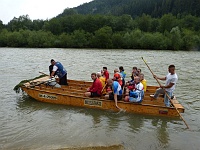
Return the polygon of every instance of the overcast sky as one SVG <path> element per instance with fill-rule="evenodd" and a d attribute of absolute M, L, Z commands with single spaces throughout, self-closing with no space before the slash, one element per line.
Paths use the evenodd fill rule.
<path fill-rule="evenodd" d="M 92 1 L 93 0 L 0 0 L 0 20 L 3 21 L 3 24 L 6 24 L 15 17 L 17 17 L 18 19 L 19 16 L 28 14 L 31 20 L 32 19 L 49 19 L 56 16 L 61 13 L 62 13 L 65 8 L 70 8 L 78 6 L 84 3 Z"/>

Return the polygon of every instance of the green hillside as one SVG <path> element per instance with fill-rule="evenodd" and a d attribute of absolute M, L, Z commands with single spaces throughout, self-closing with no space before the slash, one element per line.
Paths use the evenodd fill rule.
<path fill-rule="evenodd" d="M 60 14 L 58 16 L 48 20 L 31 20 L 28 15 L 26 15 L 15 17 L 5 26 L 0 20 L 0 47 L 23 47 L 46 48 L 52 47 L 67 48 L 93 48 L 116 49 L 139 49 L 174 50 L 200 50 L 200 0 L 131 0 L 95 0 L 91 2 L 84 4 L 76 8 L 66 9 Z"/>
<path fill-rule="evenodd" d="M 141 16 L 144 13 L 152 16 L 153 17 L 160 17 L 165 14 L 170 13 L 174 15 L 181 14 L 190 14 L 194 16 L 200 16 L 200 0 L 95 0 L 89 3 L 86 3 L 75 8 L 74 9 L 80 14 L 108 14 L 120 16 L 120 15 L 127 14 L 131 15 L 133 17 L 137 16 Z"/>

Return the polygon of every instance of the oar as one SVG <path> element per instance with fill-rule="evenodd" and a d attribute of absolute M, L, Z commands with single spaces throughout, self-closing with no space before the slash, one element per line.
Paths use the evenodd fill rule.
<path fill-rule="evenodd" d="M 39 72 L 39 73 L 44 75 L 49 76 L 49 75 L 42 72 Z"/>
<path fill-rule="evenodd" d="M 174 106 L 174 107 L 178 113 L 180 117 L 184 122 L 188 129 L 189 129 L 189 126 L 188 125 L 180 113 L 178 109 Z M 151 70 L 149 66 L 143 58 L 142 56 L 142 59 L 152 74 L 154 77 L 155 75 L 152 70 Z M 170 101 L 172 105 L 173 105 L 172 101 L 170 97 L 165 90 L 164 88 L 164 91 L 166 95 Z M 155 78 L 160 87 L 161 87 L 161 84 L 157 78 Z"/>
<path fill-rule="evenodd" d="M 101 92 L 102 93 L 107 85 L 107 82 L 102 89 Z"/>

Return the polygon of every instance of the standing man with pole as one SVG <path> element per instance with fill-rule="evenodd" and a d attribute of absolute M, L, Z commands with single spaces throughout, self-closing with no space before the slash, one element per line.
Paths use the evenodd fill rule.
<path fill-rule="evenodd" d="M 53 65 L 53 69 L 50 76 L 51 78 L 56 75 L 59 77 L 59 84 L 62 85 L 68 85 L 67 80 L 67 71 L 66 70 L 60 62 L 56 62 L 55 60 L 51 59 L 51 65 Z"/>
<path fill-rule="evenodd" d="M 171 97 L 169 96 L 167 91 L 164 89 L 163 88 L 163 87 L 159 81 L 158 78 L 157 79 L 155 75 L 149 66 L 146 62 L 142 56 L 142 59 L 152 74 L 155 78 L 160 87 L 162 88 L 165 94 L 166 97 L 167 95 L 168 100 L 172 103 Z M 182 120 L 183 120 L 188 129 L 189 129 L 189 126 L 188 125 L 182 116 L 179 111 L 176 107 L 174 107 Z M 170 69 L 169 69 L 170 71 L 169 73 L 171 74 L 174 75 L 175 73 L 175 66 L 173 65 L 172 67 L 170 64 L 169 68 L 173 68 L 174 68 L 172 72 L 173 73 L 170 73 L 172 71 Z M 169 85 L 167 85 L 166 84 L 165 88 L 168 87 L 169 89 Z M 173 91 L 175 88 L 175 84 L 173 84 L 174 88 Z M 178 81 L 178 76 L 177 79 Z M 167 84 L 167 82 L 165 83 Z M 167 80 L 167 77 L 166 78 Z M 154 98 L 154 95 L 153 96 Z"/>
<path fill-rule="evenodd" d="M 170 101 L 168 97 L 165 93 L 166 90 L 166 92 L 169 96 L 171 99 L 174 89 L 175 91 L 175 86 L 178 80 L 178 77 L 176 73 L 175 72 L 175 67 L 174 65 L 170 65 L 168 68 L 169 73 L 164 77 L 158 77 L 155 75 L 152 76 L 155 78 L 161 80 L 166 80 L 166 82 L 164 86 L 162 84 L 159 89 L 157 89 L 154 95 L 151 95 L 149 96 L 155 99 L 158 99 L 156 98 L 160 95 L 158 94 L 162 94 L 166 95 L 164 97 L 164 102 L 167 107 L 170 107 Z"/>

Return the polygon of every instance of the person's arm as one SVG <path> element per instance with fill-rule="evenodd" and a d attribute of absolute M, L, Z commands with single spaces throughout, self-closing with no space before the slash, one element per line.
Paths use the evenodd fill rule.
<path fill-rule="evenodd" d="M 166 80 L 166 77 L 157 77 L 155 74 L 153 77 L 158 79 L 161 80 Z"/>
<path fill-rule="evenodd" d="M 52 71 L 51 75 L 50 76 L 51 79 L 54 75 L 55 73 L 55 71 Z"/>
<path fill-rule="evenodd" d="M 161 86 L 161 88 L 170 88 L 177 82 L 177 78 L 175 78 L 171 79 L 171 82 L 166 86 Z"/>
<path fill-rule="evenodd" d="M 114 97 L 115 105 L 118 109 L 122 109 L 120 108 L 119 107 L 117 104 L 117 100 L 118 102 L 117 98 L 117 94 L 114 94 Z"/>

